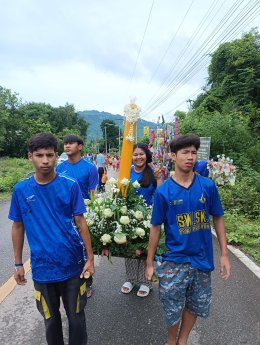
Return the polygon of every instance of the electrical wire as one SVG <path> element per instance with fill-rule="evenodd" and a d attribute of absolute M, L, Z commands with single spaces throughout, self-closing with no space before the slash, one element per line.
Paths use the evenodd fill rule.
<path fill-rule="evenodd" d="M 178 27 L 176 32 L 174 34 L 170 42 L 170 43 L 164 53 L 152 76 L 149 82 L 150 83 L 151 83 L 153 79 L 160 67 L 163 61 L 168 53 L 168 52 L 174 41 L 179 31 L 187 16 L 194 2 L 194 0 L 192 0 L 185 14 Z"/>
<path fill-rule="evenodd" d="M 244 20 L 245 22 L 245 18 L 243 18 Z M 248 13 L 249 12 L 245 13 L 248 14 Z M 250 17 L 249 20 L 251 19 Z M 256 3 L 255 2 L 255 4 L 256 4 Z"/>
<path fill-rule="evenodd" d="M 155 0 L 153 0 L 152 3 L 148 17 L 145 28 L 141 43 L 139 48 L 136 60 L 134 66 L 131 78 L 130 85 L 132 85 L 136 71 L 136 69 L 139 58 L 142 48 L 144 40 L 147 30 L 150 20 L 152 11 L 154 4 Z"/>
<path fill-rule="evenodd" d="M 144 114 L 154 110 L 168 99 L 172 93 L 178 89 L 184 82 L 188 80 L 201 69 L 209 58 L 208 57 L 220 43 L 235 36 L 239 31 L 243 25 L 246 25 L 258 15 L 258 11 L 257 4 L 259 7 L 259 1 L 252 2 L 254 1 L 247 2 L 247 4 L 235 17 L 228 26 L 226 26 L 221 33 L 222 25 L 227 24 L 232 16 L 234 16 L 234 12 L 239 8 L 243 1 L 236 1 L 229 10 L 214 30 L 210 34 L 201 46 L 193 55 L 183 68 L 174 79 L 169 80 L 166 88 L 154 101 L 147 104 L 143 112 Z M 191 63 L 197 55 L 197 60 L 193 64 Z M 202 52 L 204 48 L 206 51 Z"/>

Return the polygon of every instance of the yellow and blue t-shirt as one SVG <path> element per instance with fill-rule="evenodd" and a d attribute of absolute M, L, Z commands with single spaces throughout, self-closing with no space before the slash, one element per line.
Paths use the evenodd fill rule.
<path fill-rule="evenodd" d="M 210 271 L 214 270 L 212 240 L 210 220 L 210 215 L 215 216 L 223 216 L 223 211 L 218 192 L 216 187 L 213 181 L 209 179 L 195 174 L 192 184 L 187 188 L 180 185 L 171 178 L 157 188 L 154 197 L 154 203 L 151 221 L 151 224 L 158 225 L 164 224 L 166 239 L 166 245 L 169 250 L 162 255 L 164 261 L 172 261 L 176 263 L 189 263 L 195 268 L 205 271 Z"/>

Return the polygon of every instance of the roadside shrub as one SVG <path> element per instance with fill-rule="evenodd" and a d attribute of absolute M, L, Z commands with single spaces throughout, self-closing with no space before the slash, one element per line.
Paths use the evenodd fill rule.
<path fill-rule="evenodd" d="M 255 179 L 255 175 L 251 174 L 251 176 L 245 175 L 241 170 L 237 176 L 236 182 L 234 186 L 226 187 L 218 187 L 220 194 L 222 203 L 225 210 L 231 213 L 236 214 L 240 214 L 245 216 L 250 219 L 260 219 L 260 206 L 259 193 L 255 187 L 254 183 Z"/>
<path fill-rule="evenodd" d="M 227 233 L 227 237 L 228 243 L 239 247 L 254 258 L 258 262 L 260 262 L 260 226 L 258 220 L 252 221 L 248 220 L 247 218 L 242 215 L 238 213 L 234 213 L 226 212 L 225 215 L 225 225 Z"/>

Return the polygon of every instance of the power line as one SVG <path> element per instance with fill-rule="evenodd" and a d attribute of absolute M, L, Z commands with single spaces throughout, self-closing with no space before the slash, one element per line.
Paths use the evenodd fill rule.
<path fill-rule="evenodd" d="M 148 111 L 152 111 L 167 100 L 174 90 L 181 86 L 184 82 L 188 80 L 204 66 L 209 54 L 215 49 L 217 45 L 224 41 L 224 40 L 232 37 L 236 34 L 243 24 L 247 23 L 257 16 L 257 3 L 259 6 L 259 1 L 252 2 L 248 2 L 232 21 L 229 25 L 220 32 L 223 25 L 227 24 L 230 19 L 234 14 L 234 10 L 237 10 L 239 8 L 243 1 L 236 1 L 226 14 L 222 19 L 218 25 L 211 33 L 204 42 L 198 50 L 194 53 L 192 57 L 178 74 L 175 78 L 171 78 L 168 83 L 166 88 L 152 103 L 151 99 L 149 105 L 149 101 L 143 113 L 147 113 Z M 204 48 L 207 48 L 206 52 L 202 52 Z M 195 63 L 192 64 L 192 62 L 195 58 Z M 198 54 L 205 53 L 201 56 Z M 211 45 L 208 47 L 209 43 Z"/>
<path fill-rule="evenodd" d="M 138 61 L 142 48 L 144 40 L 149 23 L 152 11 L 154 5 L 154 1 L 156 0 L 153 0 L 148 17 L 145 28 L 141 43 L 139 49 L 137 57 L 135 63 L 131 78 L 130 85 L 132 85 L 133 81 L 136 71 L 136 69 Z"/>
<path fill-rule="evenodd" d="M 188 8 L 185 14 L 178 27 L 176 32 L 174 34 L 170 42 L 170 43 L 164 53 L 162 57 L 153 74 L 149 82 L 150 84 L 159 69 L 169 50 L 173 43 L 179 31 L 187 16 L 193 4 L 194 0 L 192 0 L 189 7 Z"/>

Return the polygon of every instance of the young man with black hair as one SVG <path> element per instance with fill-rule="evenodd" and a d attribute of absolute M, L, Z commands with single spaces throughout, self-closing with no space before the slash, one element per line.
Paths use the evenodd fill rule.
<path fill-rule="evenodd" d="M 176 137 L 170 145 L 172 159 L 175 163 L 175 175 L 158 187 L 155 193 L 147 258 L 146 277 L 150 281 L 154 272 L 153 260 L 160 237 L 161 225 L 164 224 L 167 251 L 162 256 L 162 262 L 157 269 L 160 297 L 163 306 L 165 319 L 168 329 L 167 345 L 187 345 L 188 337 L 198 316 L 208 317 L 211 300 L 211 272 L 214 268 L 213 259 L 213 250 L 210 219 L 211 214 L 221 250 L 220 263 L 220 274 L 225 281 L 230 275 L 230 266 L 223 215 L 223 211 L 217 189 L 213 181 L 194 173 L 193 168 L 197 158 L 197 154 L 200 144 L 200 140 L 198 136 L 191 134 Z"/>
<path fill-rule="evenodd" d="M 57 165 L 56 171 L 62 174 L 75 178 L 79 184 L 84 199 L 89 199 L 91 194 L 93 194 L 98 185 L 98 174 L 96 166 L 85 159 L 81 157 L 81 153 L 83 146 L 83 140 L 79 136 L 71 134 L 64 137 L 64 151 L 69 159 Z"/>
<path fill-rule="evenodd" d="M 33 136 L 28 142 L 28 157 L 35 167 L 35 174 L 15 185 L 13 192 L 9 214 L 9 219 L 13 220 L 12 231 L 12 238 L 14 251 L 16 271 L 14 275 L 16 282 L 20 285 L 26 285 L 25 271 L 23 267 L 22 256 L 25 231 L 28 240 L 31 256 L 32 277 L 34 282 L 36 303 L 38 309 L 44 318 L 47 341 L 48 345 L 64 345 L 61 316 L 59 309 L 61 296 L 67 315 L 69 324 L 69 345 L 87 345 L 87 334 L 84 310 L 87 300 L 86 293 L 86 281 L 84 276 L 94 274 L 94 259 L 89 231 L 83 214 L 86 210 L 79 185 L 74 179 L 62 176 L 55 172 L 55 165 L 57 157 L 57 139 L 50 133 L 40 133 Z M 87 255 L 87 262 L 85 258 L 85 251 Z"/>

